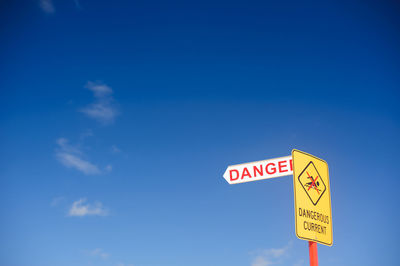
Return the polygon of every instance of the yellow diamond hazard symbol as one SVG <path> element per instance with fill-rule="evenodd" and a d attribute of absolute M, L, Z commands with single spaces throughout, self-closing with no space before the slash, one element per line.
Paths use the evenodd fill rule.
<path fill-rule="evenodd" d="M 313 204 L 313 205 L 317 205 L 320 199 L 326 190 L 326 186 L 321 176 L 312 161 L 310 161 L 305 168 L 301 173 L 298 178 L 298 179 L 302 186 L 304 190 Z"/>

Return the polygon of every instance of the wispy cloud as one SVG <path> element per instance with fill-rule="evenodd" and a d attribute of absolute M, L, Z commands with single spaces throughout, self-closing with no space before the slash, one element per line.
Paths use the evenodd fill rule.
<path fill-rule="evenodd" d="M 71 207 L 68 212 L 68 216 L 76 216 L 80 217 L 87 216 L 107 216 L 109 212 L 106 208 L 104 208 L 102 203 L 100 202 L 96 202 L 92 204 L 88 203 L 86 198 L 82 198 L 78 200 L 73 202 Z"/>
<path fill-rule="evenodd" d="M 98 82 L 93 82 L 89 81 L 85 87 L 93 92 L 95 100 L 93 103 L 82 109 L 80 111 L 89 117 L 105 125 L 112 123 L 115 119 L 115 118 L 119 113 L 116 107 L 116 103 L 112 96 L 113 90 L 108 85 Z"/>
<path fill-rule="evenodd" d="M 84 141 L 86 139 L 90 137 L 93 137 L 94 135 L 92 130 L 90 129 L 85 129 L 87 130 L 83 131 L 83 133 L 81 133 L 80 137 L 80 141 Z"/>
<path fill-rule="evenodd" d="M 259 256 L 255 258 L 252 263 L 252 266 L 267 266 L 272 265 L 272 263 L 269 259 L 262 256 Z"/>
<path fill-rule="evenodd" d="M 53 199 L 50 204 L 53 208 L 54 207 L 58 205 L 62 202 L 65 201 L 65 197 L 61 196 L 59 197 L 53 198 Z"/>
<path fill-rule="evenodd" d="M 255 255 L 252 261 L 251 266 L 268 266 L 272 265 L 281 264 L 282 260 L 281 260 L 287 253 L 292 242 L 288 242 L 290 243 L 281 248 L 273 248 L 255 251 L 256 252 L 251 252 Z"/>
<path fill-rule="evenodd" d="M 87 175 L 101 174 L 101 172 L 97 166 L 86 160 L 82 158 L 83 155 L 80 149 L 69 144 L 68 140 L 64 138 L 60 138 L 57 140 L 58 148 L 56 151 L 56 156 L 59 161 L 65 166 L 69 168 L 73 168 Z"/>
<path fill-rule="evenodd" d="M 45 12 L 49 14 L 53 14 L 55 12 L 55 8 L 53 4 L 52 0 L 39 0 L 39 5 L 41 9 Z"/>
<path fill-rule="evenodd" d="M 89 250 L 84 251 L 85 254 L 89 256 L 97 258 L 106 259 L 110 257 L 110 254 L 106 252 L 103 249 L 99 248 L 95 248 L 97 249 Z"/>
<path fill-rule="evenodd" d="M 299 259 L 295 264 L 294 262 L 293 266 L 303 266 L 304 264 L 304 259 Z"/>
<path fill-rule="evenodd" d="M 79 0 L 74 0 L 75 5 L 78 10 L 82 10 L 81 4 L 80 4 Z"/>
<path fill-rule="evenodd" d="M 117 154 L 121 152 L 121 151 L 116 145 L 112 145 L 111 147 L 111 151 L 113 154 Z"/>
<path fill-rule="evenodd" d="M 113 168 L 111 164 L 110 164 L 105 167 L 105 171 L 110 172 L 111 172 Z"/>
<path fill-rule="evenodd" d="M 67 167 L 75 168 L 76 169 L 88 175 L 97 174 L 101 173 L 97 166 L 74 155 L 62 152 L 57 154 L 58 157 L 61 163 L 62 163 Z"/>
<path fill-rule="evenodd" d="M 105 251 L 101 248 L 96 248 L 92 250 L 84 250 L 83 253 L 87 256 L 91 257 L 98 260 L 100 259 L 102 260 L 106 260 L 110 258 L 111 256 L 111 254 Z M 117 261 L 112 262 L 112 261 L 109 260 L 106 262 L 110 264 L 108 265 L 119 266 L 134 266 L 134 264 Z M 94 264 L 95 263 L 91 262 L 90 265 Z"/>

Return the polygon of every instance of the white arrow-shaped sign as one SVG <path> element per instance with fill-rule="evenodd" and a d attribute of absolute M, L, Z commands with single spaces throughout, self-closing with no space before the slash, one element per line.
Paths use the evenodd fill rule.
<path fill-rule="evenodd" d="M 292 160 L 292 156 L 283 157 L 265 160 L 259 161 L 228 166 L 223 176 L 229 184 L 234 184 L 247 182 L 278 177 L 285 176 L 293 174 Z"/>

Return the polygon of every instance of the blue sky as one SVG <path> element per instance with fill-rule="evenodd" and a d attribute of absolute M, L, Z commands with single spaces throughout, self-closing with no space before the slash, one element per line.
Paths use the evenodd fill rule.
<path fill-rule="evenodd" d="M 23 2 L 9 1 L 1 4 L 0 99 L 0 213 L 0 263 L 11 266 L 61 266 L 72 265 L 127 266 L 228 265 L 233 266 L 308 265 L 307 242 L 296 238 L 294 228 L 293 184 L 290 176 L 230 186 L 222 176 L 228 165 L 290 155 L 291 149 L 296 148 L 325 159 L 329 165 L 332 196 L 333 247 L 318 246 L 320 265 L 398 265 L 398 189 L 400 185 L 398 170 L 400 121 L 399 97 L 400 41 L 399 5 L 393 1 L 322 1 L 236 2 L 199 1 L 175 2 L 155 1 L 33 0 Z"/>

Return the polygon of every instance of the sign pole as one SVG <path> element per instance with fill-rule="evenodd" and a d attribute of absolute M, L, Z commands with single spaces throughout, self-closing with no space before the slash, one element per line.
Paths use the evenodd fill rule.
<path fill-rule="evenodd" d="M 309 250 L 310 266 L 318 266 L 318 255 L 317 246 L 317 242 L 309 241 Z"/>

